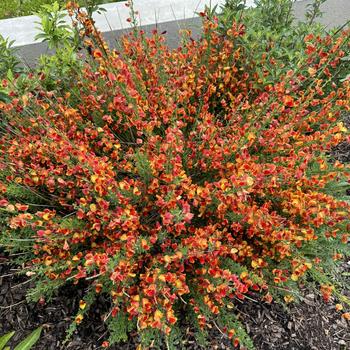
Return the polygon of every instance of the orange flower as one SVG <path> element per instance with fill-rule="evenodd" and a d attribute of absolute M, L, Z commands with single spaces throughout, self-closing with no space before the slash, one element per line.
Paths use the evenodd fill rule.
<path fill-rule="evenodd" d="M 350 321 L 350 313 L 343 313 L 342 316 L 344 319 Z"/>
<path fill-rule="evenodd" d="M 79 324 L 82 322 L 83 318 L 84 318 L 82 314 L 78 314 L 75 319 L 75 321 L 78 325 Z"/>
<path fill-rule="evenodd" d="M 294 105 L 294 101 L 293 97 L 286 95 L 288 96 L 284 96 L 283 98 L 283 102 L 285 106 L 289 107 L 293 107 Z"/>

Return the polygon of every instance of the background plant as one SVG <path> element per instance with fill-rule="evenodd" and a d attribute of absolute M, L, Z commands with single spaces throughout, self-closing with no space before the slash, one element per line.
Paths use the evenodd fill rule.
<path fill-rule="evenodd" d="M 39 339 L 42 331 L 42 327 L 39 327 L 30 334 L 22 341 L 16 346 L 12 349 L 15 350 L 28 350 L 32 349 Z M 7 345 L 11 339 L 15 334 L 15 332 L 14 331 L 0 337 L 0 350 L 10 350 L 10 346 Z"/>
<path fill-rule="evenodd" d="M 55 1 L 52 5 L 43 5 L 37 14 L 40 19 L 39 25 L 40 33 L 36 36 L 36 40 L 40 40 L 47 43 L 49 48 L 53 51 L 41 56 L 36 71 L 41 71 L 42 81 L 42 85 L 49 89 L 64 89 L 70 84 L 71 78 L 76 70 L 80 69 L 83 62 L 82 57 L 90 54 L 90 52 L 84 50 L 83 42 L 86 38 L 80 36 L 81 26 L 77 20 L 73 20 L 73 27 L 70 20 L 67 20 L 66 4 L 62 5 Z M 94 0 L 83 0 L 84 8 L 89 18 L 95 13 L 100 13 L 106 11 L 99 6 L 100 1 Z"/>
<path fill-rule="evenodd" d="M 13 47 L 14 41 L 10 41 L 10 40 L 6 38 L 7 39 L 3 38 L 0 34 L 0 76 L 3 77 L 7 75 L 8 71 L 10 71 L 13 73 L 20 72 L 21 70 L 19 67 L 19 59 L 17 58 L 15 54 L 16 50 Z"/>
<path fill-rule="evenodd" d="M 4 38 L 0 34 L 0 79 L 6 78 L 11 81 L 14 76 L 22 71 L 22 69 L 20 66 L 20 62 L 16 55 L 16 51 L 13 46 L 14 42 Z M 4 101 L 7 97 L 6 90 L 7 84 L 3 84 L 0 87 L 0 101 Z"/>
<path fill-rule="evenodd" d="M 56 0 L 2 0 L 0 10 L 0 19 L 12 17 L 23 16 L 31 15 L 40 11 L 41 7 L 47 5 L 51 5 L 58 1 Z M 111 2 L 116 2 L 119 0 L 81 0 L 79 2 L 81 6 L 85 6 L 98 5 Z M 58 0 L 59 6 L 64 6 L 67 1 L 65 0 Z"/>
<path fill-rule="evenodd" d="M 253 74 L 257 74 L 265 84 L 276 82 L 279 75 L 288 69 L 297 70 L 305 75 L 309 71 L 321 73 L 316 65 L 311 65 L 307 60 L 308 52 L 315 48 L 311 45 L 305 46 L 305 40 L 311 37 L 320 38 L 329 35 L 336 37 L 336 32 L 342 30 L 338 28 L 326 30 L 323 26 L 315 21 L 322 15 L 320 7 L 324 1 L 315 1 L 307 6 L 306 17 L 305 21 L 297 21 L 294 17 L 292 8 L 294 0 L 255 0 L 256 8 L 246 8 L 244 0 L 228 0 L 220 11 L 220 25 L 222 32 L 226 33 L 231 26 L 232 21 L 238 21 L 244 25 L 246 35 L 238 40 L 240 47 L 244 49 L 247 62 L 244 66 L 244 70 L 249 71 Z M 340 79 L 346 75 L 349 69 L 348 61 L 336 66 L 338 71 L 332 71 L 332 78 L 327 80 L 327 90 L 333 89 L 332 84 L 338 84 Z M 350 54 L 349 44 L 342 47 L 346 56 Z M 257 60 L 261 65 L 252 64 Z M 328 75 L 328 69 L 324 70 Z"/>
<path fill-rule="evenodd" d="M 35 39 L 47 42 L 50 49 L 56 49 L 62 46 L 66 46 L 70 45 L 74 47 L 74 32 L 65 20 L 66 14 L 62 11 L 64 7 L 61 7 L 58 2 L 54 2 L 52 5 L 48 4 L 42 5 L 39 12 L 37 14 L 40 19 L 40 28 L 41 33 L 37 34 Z"/>

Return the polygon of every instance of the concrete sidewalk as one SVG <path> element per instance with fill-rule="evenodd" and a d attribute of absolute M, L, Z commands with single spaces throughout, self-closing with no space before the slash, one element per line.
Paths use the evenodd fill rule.
<path fill-rule="evenodd" d="M 324 13 L 323 17 L 317 20 L 328 28 L 345 24 L 346 22 L 350 20 L 350 0 L 327 0 L 325 4 L 323 4 L 321 8 Z M 171 21 L 159 23 L 157 26 L 160 31 L 166 31 L 168 44 L 172 47 L 176 47 L 179 42 L 179 37 L 178 33 L 180 28 L 187 28 L 192 30 L 194 37 L 199 36 L 200 32 L 200 25 L 201 21 L 198 17 L 181 20 Z M 18 48 L 18 54 L 26 65 L 30 66 L 34 66 L 37 60 L 40 55 L 48 52 L 47 45 L 44 43 L 36 43 L 34 44 L 22 46 Z M 297 20 L 303 20 L 305 17 L 305 13 L 307 6 L 313 2 L 312 0 L 304 0 L 294 3 L 294 14 Z M 103 33 L 106 40 L 114 47 L 116 41 L 126 30 L 116 30 Z M 149 33 L 155 26 L 155 24 L 151 24 L 143 27 Z"/>
<path fill-rule="evenodd" d="M 321 10 L 324 12 L 322 17 L 318 21 L 323 24 L 328 28 L 336 26 L 340 26 L 344 24 L 350 20 L 350 0 L 328 0 L 321 6 Z M 307 6 L 313 3 L 313 0 L 305 0 L 300 2 L 296 2 L 294 5 L 294 12 L 297 19 L 301 20 L 305 19 L 305 14 Z"/>

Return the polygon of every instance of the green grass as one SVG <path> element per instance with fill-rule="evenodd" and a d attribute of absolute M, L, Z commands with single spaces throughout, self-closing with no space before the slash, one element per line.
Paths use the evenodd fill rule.
<path fill-rule="evenodd" d="M 2 19 L 14 17 L 31 15 L 39 11 L 41 6 L 45 4 L 51 4 L 56 1 L 63 5 L 66 3 L 66 0 L 0 0 L 0 19 Z M 96 0 L 96 3 L 100 4 L 117 1 L 121 0 Z M 82 1 L 78 1 L 83 7 L 84 3 L 84 0 L 80 0 Z"/>

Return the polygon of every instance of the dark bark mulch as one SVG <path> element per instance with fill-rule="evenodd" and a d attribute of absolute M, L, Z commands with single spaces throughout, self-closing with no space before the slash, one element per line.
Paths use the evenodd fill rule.
<path fill-rule="evenodd" d="M 76 314 L 83 290 L 75 287 L 68 287 L 62 288 L 50 303 L 28 304 L 25 299 L 26 293 L 30 285 L 27 278 L 16 275 L 16 271 L 7 264 L 5 256 L 0 259 L 0 281 L 0 335 L 12 330 L 16 331 L 12 344 L 16 344 L 29 333 L 40 325 L 44 326 L 43 333 L 34 350 L 88 350 L 99 349 L 101 344 L 108 336 L 106 328 L 102 320 L 107 311 L 106 303 L 101 299 L 68 343 L 63 344 L 67 329 Z M 280 305 L 274 303 L 270 304 L 248 300 L 238 304 L 237 309 L 241 319 L 258 350 L 343 350 L 350 349 L 350 323 L 341 317 L 341 313 L 336 311 L 334 303 L 325 304 L 318 295 L 305 290 L 302 303 L 292 304 L 288 310 L 283 309 Z M 203 349 L 197 344 L 190 325 L 184 328 L 184 337 L 178 349 Z M 210 332 L 211 342 L 208 349 L 229 349 L 228 341 L 213 327 Z M 127 344 L 121 344 L 112 348 L 115 350 L 130 350 L 136 348 L 137 340 L 137 333 L 132 333 Z M 350 262 L 343 264 L 342 273 L 349 275 L 350 269 Z"/>
<path fill-rule="evenodd" d="M 245 302 L 241 305 L 240 309 L 243 321 L 258 350 L 341 350 L 350 349 L 350 323 L 341 317 L 341 313 L 336 311 L 334 303 L 325 303 L 320 296 L 305 290 L 302 303 L 291 304 L 288 310 L 277 304 L 256 303 L 255 307 L 250 303 Z"/>

